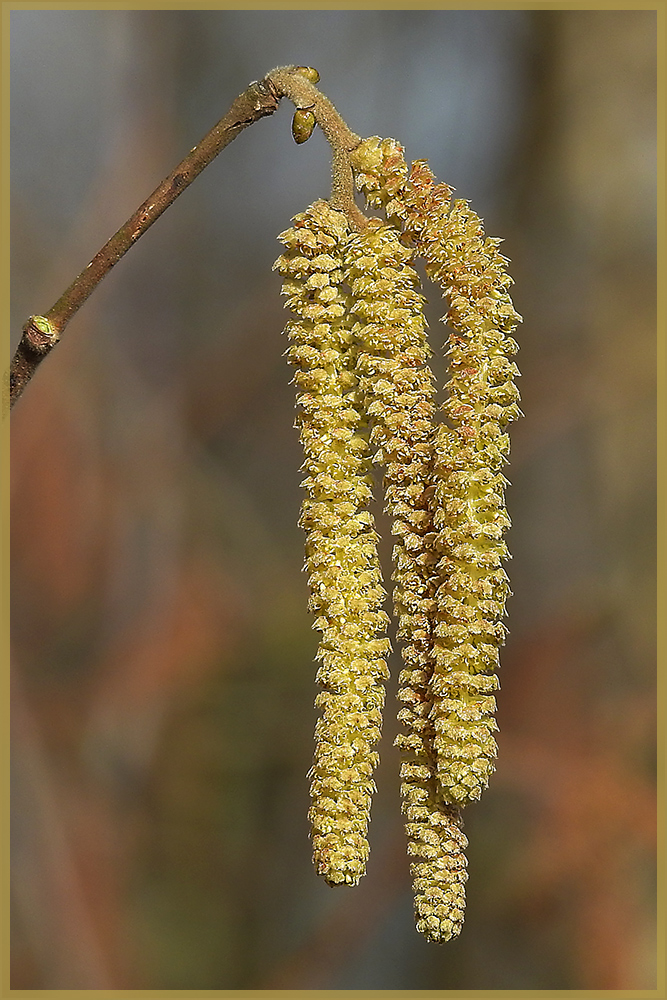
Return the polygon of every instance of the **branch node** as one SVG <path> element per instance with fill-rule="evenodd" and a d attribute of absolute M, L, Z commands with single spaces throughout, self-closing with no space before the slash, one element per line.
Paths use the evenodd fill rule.
<path fill-rule="evenodd" d="M 37 354 L 46 355 L 60 339 L 60 332 L 47 317 L 39 315 L 32 315 L 23 326 L 23 338 L 25 346 Z"/>

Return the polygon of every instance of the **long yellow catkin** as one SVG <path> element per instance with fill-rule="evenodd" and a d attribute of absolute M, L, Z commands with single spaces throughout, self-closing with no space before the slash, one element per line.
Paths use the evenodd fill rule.
<path fill-rule="evenodd" d="M 519 369 L 508 359 L 519 347 L 509 335 L 520 321 L 507 290 L 511 281 L 497 247 L 501 240 L 485 237 L 481 221 L 465 201 L 457 200 L 444 219 L 432 205 L 417 235 L 416 244 L 425 259 L 427 274 L 441 286 L 450 303 L 446 321 L 450 329 L 448 395 L 444 408 L 448 423 L 437 428 L 435 461 L 437 546 L 441 584 L 436 595 L 434 642 L 435 671 L 432 682 L 438 775 L 447 798 L 461 803 L 478 798 L 490 779 L 497 751 L 494 691 L 498 688 L 499 649 L 506 635 L 502 620 L 510 587 L 502 563 L 509 556 L 503 536 L 511 524 L 504 505 L 506 480 L 500 471 L 510 451 L 506 425 L 520 415 L 515 377 Z M 422 163 L 415 169 L 423 174 Z"/>
<path fill-rule="evenodd" d="M 300 522 L 306 532 L 306 567 L 309 578 L 310 608 L 317 616 L 314 627 L 322 633 L 317 656 L 321 664 L 316 678 L 322 689 L 315 702 L 323 712 L 316 725 L 314 762 L 310 773 L 313 858 L 317 870 L 330 884 L 356 884 L 364 873 L 369 851 L 367 834 L 374 783 L 371 775 L 379 759 L 374 747 L 380 738 L 388 641 L 383 635 L 389 618 L 380 608 L 385 597 L 377 554 L 377 538 L 371 514 L 366 510 L 372 491 L 369 448 L 354 369 L 356 353 L 348 323 L 349 295 L 341 288 L 343 252 L 349 235 L 346 217 L 321 200 L 293 220 L 294 226 L 279 237 L 288 249 L 275 264 L 285 279 L 282 290 L 295 317 L 286 327 L 290 342 L 288 358 L 296 368 L 300 434 L 305 453 L 306 491 Z"/>
<path fill-rule="evenodd" d="M 403 806 L 413 880 L 417 928 L 432 940 L 447 940 L 461 931 L 465 906 L 466 842 L 456 808 L 446 806 L 436 783 L 428 681 L 432 673 L 431 630 L 435 588 L 432 519 L 430 507 L 435 382 L 428 361 L 430 355 L 418 275 L 410 265 L 412 253 L 400 244 L 396 230 L 376 218 L 348 241 L 345 276 L 350 287 L 352 331 L 359 348 L 357 367 L 361 397 L 371 425 L 370 439 L 375 461 L 385 466 L 385 509 L 393 520 L 394 547 L 393 602 L 405 666 L 401 676 L 402 719 L 410 733 L 397 741 L 408 754 L 401 768 Z"/>
<path fill-rule="evenodd" d="M 466 201 L 453 201 L 450 187 L 435 180 L 425 160 L 408 165 L 397 140 L 370 137 L 348 154 L 357 185 L 373 209 L 383 211 L 386 219 L 361 220 L 350 210 L 356 230 L 326 202 L 316 202 L 280 237 L 289 249 L 276 264 L 286 280 L 283 289 L 297 318 L 287 325 L 301 408 L 300 424 L 308 474 L 301 523 L 306 530 L 306 559 L 316 628 L 323 632 L 319 650 L 322 718 L 317 722 L 310 809 L 315 865 L 330 884 L 358 882 L 368 856 L 367 830 L 386 678 L 383 597 L 373 521 L 366 508 L 371 496 L 370 458 L 384 466 L 385 505 L 394 535 L 393 605 L 404 664 L 399 680 L 402 797 L 414 890 L 417 929 L 432 941 L 444 941 L 460 933 L 464 917 L 467 865 L 460 807 L 479 797 L 495 765 L 495 697 L 508 581 L 501 562 L 509 556 L 502 536 L 508 527 L 502 470 L 510 448 L 505 426 L 520 414 L 511 356 L 518 347 L 510 335 L 520 318 L 511 304 L 505 261 Z M 449 369 L 442 420 L 437 422 L 420 283 L 411 261 L 422 257 L 428 277 L 440 285 L 448 301 Z"/>
<path fill-rule="evenodd" d="M 504 500 L 505 479 L 499 471 L 510 449 L 504 426 L 519 414 L 514 376 L 519 372 L 508 358 L 518 347 L 509 335 L 519 320 L 507 291 L 510 281 L 496 240 L 485 238 L 480 220 L 463 200 L 451 204 L 448 185 L 436 184 L 425 161 L 415 161 L 409 174 L 401 146 L 394 139 L 369 138 L 352 153 L 357 182 L 372 207 L 385 209 L 388 220 L 402 232 L 402 238 L 425 260 L 427 275 L 439 284 L 451 303 L 446 319 L 451 330 L 448 399 L 444 408 L 450 425 L 442 424 L 435 435 L 433 478 L 436 502 L 432 505 L 439 578 L 432 623 L 434 671 L 429 683 L 438 779 L 446 801 L 462 803 L 477 798 L 488 783 L 496 753 L 493 691 L 497 689 L 498 650 L 506 634 L 501 619 L 509 589 L 501 561 L 509 556 L 501 535 L 509 525 Z"/>

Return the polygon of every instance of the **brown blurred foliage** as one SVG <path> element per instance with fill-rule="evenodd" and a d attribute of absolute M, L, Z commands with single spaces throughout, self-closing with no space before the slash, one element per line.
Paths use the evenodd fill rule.
<path fill-rule="evenodd" d="M 469 910 L 461 939 L 438 949 L 415 935 L 399 807 L 393 689 L 389 693 L 368 875 L 357 889 L 333 891 L 318 882 L 309 864 L 306 773 L 312 752 L 315 638 L 309 630 L 297 519 L 299 463 L 277 281 L 270 273 L 277 231 L 327 187 L 326 149 L 291 149 L 288 112 L 253 127 L 183 196 L 94 295 L 39 371 L 12 415 L 12 563 L 13 987 L 23 989 L 649 989 L 655 987 L 655 174 L 656 20 L 653 11 L 13 12 L 13 45 L 18 66 L 12 90 L 15 335 L 26 315 L 49 305 L 79 268 L 252 79 L 286 61 L 318 66 L 324 87 L 357 132 L 393 134 L 485 215 L 491 235 L 505 235 L 519 311 L 524 418 L 513 432 L 510 636 L 503 658 L 498 771 L 481 804 L 469 810 Z M 58 202 L 30 148 L 30 126 L 43 103 L 62 200 Z M 70 59 L 71 86 L 53 111 L 47 93 L 61 84 L 63 57 Z"/>

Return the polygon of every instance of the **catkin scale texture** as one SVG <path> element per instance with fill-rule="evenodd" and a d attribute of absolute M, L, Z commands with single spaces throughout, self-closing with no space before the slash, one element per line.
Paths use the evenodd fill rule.
<path fill-rule="evenodd" d="M 502 563 L 509 557 L 503 536 L 509 527 L 502 470 L 509 453 L 508 423 L 519 415 L 512 331 L 520 319 L 511 302 L 505 261 L 466 201 L 453 201 L 451 188 L 436 181 L 425 160 L 417 160 L 409 170 L 397 140 L 372 137 L 361 142 L 349 155 L 357 185 L 372 209 L 382 211 L 386 219 L 356 220 L 354 233 L 326 203 L 315 203 L 283 237 L 289 249 L 278 264 L 285 278 L 284 291 L 298 319 L 289 324 L 290 360 L 296 365 L 308 494 L 302 512 L 310 586 L 310 606 L 321 634 L 318 679 L 322 687 L 311 792 L 315 863 L 331 884 L 358 881 L 368 853 L 366 832 L 381 719 L 387 645 L 373 523 L 366 509 L 371 493 L 370 460 L 384 467 L 385 510 L 393 519 L 393 605 L 403 660 L 399 683 L 402 799 L 413 883 L 417 929 L 432 941 L 446 941 L 460 932 L 464 915 L 467 865 L 460 807 L 480 796 L 494 768 L 499 653 L 506 631 L 502 620 L 510 586 Z M 448 302 L 448 378 L 444 405 L 436 407 L 419 279 L 410 262 L 421 256 L 428 277 L 441 287 Z"/>
<path fill-rule="evenodd" d="M 502 621 L 509 592 L 508 578 L 501 564 L 509 557 L 503 537 L 510 524 L 504 496 L 507 481 L 501 471 L 510 453 L 506 425 L 520 415 L 515 378 L 519 371 L 510 359 L 518 347 L 509 335 L 520 320 L 507 291 L 511 282 L 497 248 L 500 241 L 485 237 L 481 221 L 465 201 L 457 200 L 448 212 L 432 207 L 414 240 L 425 257 L 427 274 L 441 286 L 450 303 L 446 321 L 450 329 L 446 419 L 438 428 L 435 444 L 435 524 L 440 585 L 436 593 L 434 640 L 433 710 L 438 776 L 447 799 L 461 803 L 478 798 L 488 783 L 497 753 L 494 691 L 498 688 L 499 649 L 507 633 Z"/>
<path fill-rule="evenodd" d="M 349 239 L 345 260 L 345 277 L 350 287 L 352 332 L 359 350 L 356 362 L 360 393 L 371 426 L 370 439 L 374 460 L 384 466 L 385 508 L 392 519 L 394 544 L 393 603 L 404 666 L 399 696 L 404 704 L 400 717 L 409 733 L 396 741 L 406 755 L 401 771 L 401 788 L 413 882 L 417 929 L 434 941 L 444 941 L 460 933 L 465 909 L 466 843 L 457 810 L 445 804 L 437 782 L 429 685 L 433 669 L 431 624 L 436 583 L 431 502 L 434 379 L 428 361 L 430 355 L 418 275 L 410 265 L 411 252 L 401 245 L 395 228 L 372 219 L 362 232 Z"/>
<path fill-rule="evenodd" d="M 493 770 L 497 751 L 494 692 L 498 689 L 499 648 L 506 634 L 502 620 L 510 587 L 502 563 L 509 555 L 502 536 L 510 524 L 505 507 L 504 491 L 507 482 L 500 470 L 510 454 L 506 425 L 520 414 L 514 378 L 519 371 L 509 358 L 518 347 L 509 335 L 520 320 L 507 291 L 511 282 L 497 248 L 500 240 L 485 238 L 480 220 L 465 201 L 451 202 L 451 188 L 436 181 L 425 160 L 415 161 L 408 172 L 400 145 L 395 140 L 370 137 L 353 152 L 358 184 L 372 207 L 384 208 L 389 222 L 401 231 L 401 239 L 425 260 L 427 276 L 440 285 L 450 304 L 445 319 L 450 329 L 448 396 L 443 408 L 446 422 L 440 424 L 434 437 L 432 512 L 437 571 L 431 624 L 433 671 L 429 680 L 430 710 L 438 782 L 446 801 L 463 804 L 479 797 Z M 411 710 L 402 709 L 398 717 L 409 723 Z"/>
<path fill-rule="evenodd" d="M 510 587 L 502 563 L 509 556 L 502 536 L 509 526 L 504 493 L 507 481 L 500 471 L 510 451 L 505 426 L 520 414 L 514 378 L 519 371 L 509 358 L 518 347 L 509 335 L 520 320 L 507 291 L 511 281 L 498 248 L 500 241 L 484 237 L 481 221 L 464 200 L 451 203 L 451 188 L 436 182 L 425 160 L 416 160 L 408 173 L 401 147 L 394 139 L 369 138 L 354 151 L 357 185 L 374 208 L 384 207 L 388 220 L 401 231 L 401 239 L 425 260 L 427 276 L 440 285 L 449 302 L 449 376 L 444 422 L 439 425 L 434 438 L 432 512 L 437 570 L 431 625 L 433 670 L 428 683 L 431 701 L 429 712 L 439 785 L 446 801 L 463 804 L 479 796 L 488 783 L 497 753 L 494 691 L 498 689 L 499 648 L 506 634 L 502 620 Z M 409 712 L 402 710 L 398 717 L 409 722 Z"/>
<path fill-rule="evenodd" d="M 391 138 L 380 139 L 377 135 L 366 139 L 350 154 L 350 159 L 355 172 L 356 187 L 363 192 L 368 205 L 374 209 L 385 209 L 388 219 L 398 213 L 402 216 L 404 212 L 402 200 L 408 170 L 404 157 L 403 147 L 395 140 Z"/>
<path fill-rule="evenodd" d="M 356 884 L 364 873 L 369 851 L 367 835 L 373 786 L 372 774 L 379 758 L 374 748 L 380 738 L 388 641 L 384 635 L 389 618 L 381 608 L 385 596 L 377 554 L 377 538 L 371 514 L 366 510 L 372 491 L 369 448 L 354 366 L 356 352 L 347 317 L 349 305 L 348 293 L 342 287 L 342 257 L 349 234 L 346 218 L 323 202 L 315 202 L 280 239 L 288 248 L 275 265 L 284 278 L 283 291 L 295 316 L 285 327 L 291 344 L 286 355 L 295 367 L 300 434 L 305 454 L 305 493 L 300 522 L 306 533 L 306 569 L 308 573 L 311 611 L 316 615 L 314 626 L 321 633 L 317 679 L 322 689 L 315 702 L 322 712 L 316 725 L 314 762 L 310 772 L 313 857 L 317 871 L 331 884 Z"/>

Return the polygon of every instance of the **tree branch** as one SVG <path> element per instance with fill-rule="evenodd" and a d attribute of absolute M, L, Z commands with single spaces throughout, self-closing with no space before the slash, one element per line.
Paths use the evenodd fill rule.
<path fill-rule="evenodd" d="M 235 99 L 227 113 L 172 171 L 117 232 L 109 240 L 45 315 L 31 316 L 26 323 L 3 388 L 6 397 L 8 387 L 10 409 L 21 395 L 40 363 L 58 342 L 68 322 L 111 269 L 199 174 L 241 131 L 261 118 L 275 113 L 282 97 L 287 96 L 297 107 L 310 109 L 332 147 L 333 155 L 332 207 L 345 212 L 355 228 L 362 228 L 367 221 L 354 202 L 353 178 L 348 153 L 362 140 L 351 132 L 331 103 L 312 83 L 319 78 L 317 72 L 307 67 L 278 67 L 259 82 L 254 82 Z"/>
<path fill-rule="evenodd" d="M 115 234 L 108 241 L 44 316 L 31 316 L 23 328 L 23 335 L 13 359 L 9 374 L 10 407 L 18 399 L 40 363 L 58 341 L 66 325 L 108 272 L 199 174 L 243 129 L 277 110 L 281 96 L 267 79 L 251 84 L 233 103 L 225 115 L 174 169 Z"/>

